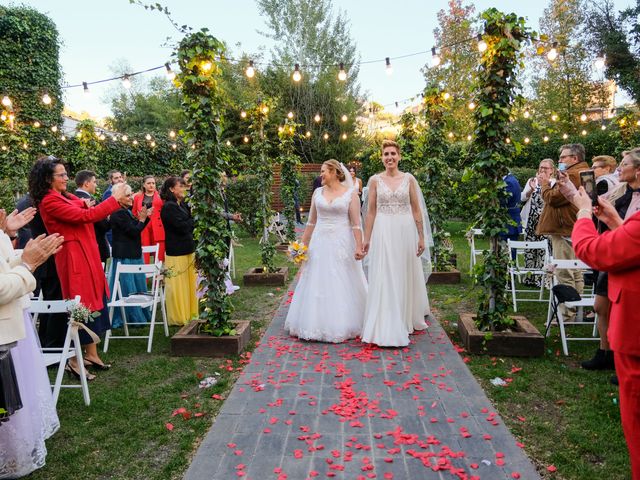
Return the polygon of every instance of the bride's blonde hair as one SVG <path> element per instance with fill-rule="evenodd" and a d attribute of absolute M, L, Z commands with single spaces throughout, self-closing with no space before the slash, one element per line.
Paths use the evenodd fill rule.
<path fill-rule="evenodd" d="M 330 170 L 332 170 L 336 172 L 337 179 L 341 182 L 345 181 L 345 175 L 338 161 L 334 159 L 331 159 L 324 162 L 323 161 L 323 165 L 327 166 Z"/>

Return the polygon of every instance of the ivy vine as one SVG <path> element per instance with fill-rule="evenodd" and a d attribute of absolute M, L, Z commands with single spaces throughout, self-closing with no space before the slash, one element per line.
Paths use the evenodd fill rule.
<path fill-rule="evenodd" d="M 483 38 L 488 47 L 482 55 L 477 76 L 477 107 L 474 112 L 476 126 L 474 143 L 475 155 L 472 171 L 476 191 L 468 200 L 479 205 L 479 212 L 476 223 L 490 239 L 490 247 L 484 256 L 484 263 L 478 266 L 476 278 L 483 291 L 480 298 L 476 321 L 479 328 L 484 331 L 503 331 L 513 325 L 513 320 L 509 317 L 506 290 L 507 273 L 509 258 L 499 238 L 511 220 L 503 202 L 507 194 L 503 179 L 513 162 L 513 150 L 507 142 L 512 108 L 520 102 L 519 91 L 520 85 L 516 77 L 522 58 L 521 47 L 532 39 L 532 34 L 525 24 L 524 18 L 511 14 L 504 14 L 493 7 L 480 14 L 484 24 Z"/>
<path fill-rule="evenodd" d="M 208 33 L 206 29 L 186 35 L 180 43 L 176 53 L 180 69 L 175 81 L 183 95 L 183 105 L 187 119 L 187 137 L 195 147 L 188 152 L 194 164 L 193 173 L 193 201 L 191 205 L 195 223 L 195 236 L 197 240 L 196 259 L 198 267 L 204 276 L 203 285 L 206 289 L 200 318 L 205 321 L 203 330 L 215 336 L 234 334 L 234 329 L 230 321 L 231 305 L 224 286 L 225 274 L 225 260 L 228 256 L 231 237 L 222 210 L 221 175 L 227 167 L 227 162 L 221 152 L 220 140 L 222 119 L 221 112 L 225 99 L 220 83 L 222 72 L 221 62 L 225 52 L 224 44 Z"/>
<path fill-rule="evenodd" d="M 287 221 L 286 232 L 287 241 L 291 242 L 295 240 L 295 222 L 296 218 L 295 205 L 295 195 L 299 185 L 298 171 L 301 163 L 299 158 L 294 152 L 294 140 L 298 125 L 290 120 L 287 120 L 279 133 L 280 144 L 278 146 L 280 155 L 278 160 L 281 166 L 281 197 L 284 207 L 284 215 Z"/>

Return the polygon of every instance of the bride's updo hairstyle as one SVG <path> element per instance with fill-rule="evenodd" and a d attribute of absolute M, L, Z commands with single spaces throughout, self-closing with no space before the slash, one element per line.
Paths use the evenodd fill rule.
<path fill-rule="evenodd" d="M 333 159 L 331 159 L 324 162 L 323 163 L 326 167 L 335 172 L 337 177 L 338 181 L 342 182 L 345 181 L 345 175 L 341 168 L 341 167 L 337 160 Z"/>

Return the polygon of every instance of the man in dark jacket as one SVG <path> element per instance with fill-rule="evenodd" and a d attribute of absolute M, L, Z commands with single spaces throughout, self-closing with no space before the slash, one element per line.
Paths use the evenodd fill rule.
<path fill-rule="evenodd" d="M 571 240 L 571 235 L 576 218 L 577 208 L 567 200 L 560 190 L 560 186 L 557 181 L 552 187 L 549 177 L 543 177 L 541 184 L 541 189 L 544 205 L 536 231 L 536 235 L 548 235 L 551 241 L 554 259 L 576 259 Z M 590 170 L 585 160 L 585 147 L 581 144 L 568 144 L 560 147 L 560 151 L 558 170 L 558 175 L 567 175 L 570 181 L 578 188 L 580 187 L 580 171 Z M 576 269 L 569 270 L 557 269 L 555 273 L 558 283 L 572 286 L 582 295 L 584 286 L 583 272 Z M 572 321 L 575 317 L 575 309 L 567 309 L 562 312 L 566 321 Z"/>
<path fill-rule="evenodd" d="M 97 186 L 95 173 L 88 170 L 81 170 L 76 174 L 75 181 L 77 188 L 74 194 L 79 198 L 88 200 L 88 206 L 94 206 L 96 202 L 94 197 Z M 110 256 L 110 251 L 106 236 L 106 232 L 110 229 L 109 219 L 105 219 L 94 224 L 95 235 L 99 250 L 101 261 L 106 264 L 107 260 Z"/>

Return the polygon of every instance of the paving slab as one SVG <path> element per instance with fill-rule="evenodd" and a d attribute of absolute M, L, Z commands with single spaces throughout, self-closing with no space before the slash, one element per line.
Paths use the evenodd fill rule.
<path fill-rule="evenodd" d="M 318 478 L 355 479 L 444 479 L 490 480 L 509 479 L 538 480 L 540 476 L 501 419 L 437 321 L 432 319 L 427 330 L 412 336 L 407 348 L 376 348 L 355 340 L 340 344 L 301 341 L 286 334 L 283 328 L 290 298 L 286 294 L 271 323 L 202 443 L 185 475 L 185 480 L 249 479 L 302 480 Z"/>

